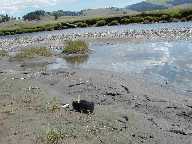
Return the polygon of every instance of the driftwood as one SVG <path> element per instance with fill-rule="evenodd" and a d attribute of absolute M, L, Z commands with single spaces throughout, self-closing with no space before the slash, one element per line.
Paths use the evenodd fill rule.
<path fill-rule="evenodd" d="M 90 113 L 93 113 L 94 109 L 94 102 L 89 102 L 85 100 L 82 100 L 78 101 L 73 101 L 72 105 L 74 110 L 78 112 L 88 113 L 86 114 Z"/>

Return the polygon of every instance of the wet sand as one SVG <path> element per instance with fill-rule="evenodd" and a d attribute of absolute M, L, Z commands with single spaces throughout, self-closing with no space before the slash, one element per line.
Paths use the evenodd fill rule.
<path fill-rule="evenodd" d="M 47 135 L 51 129 L 61 133 L 63 136 L 58 138 L 58 143 L 97 144 L 95 143 L 134 144 L 138 144 L 142 143 L 147 144 L 192 144 L 192 98 L 177 93 L 164 85 L 158 85 L 126 74 L 95 70 L 61 69 L 49 71 L 41 65 L 51 62 L 39 59 L 32 61 L 26 61 L 24 66 L 22 62 L 12 62 L 10 63 L 5 60 L 1 60 L 0 69 L 0 144 L 40 144 L 47 143 Z M 94 113 L 89 115 L 72 111 L 71 103 L 79 96 L 83 99 L 95 102 L 96 107 Z M 62 104 L 70 104 L 70 108 L 62 108 Z"/>

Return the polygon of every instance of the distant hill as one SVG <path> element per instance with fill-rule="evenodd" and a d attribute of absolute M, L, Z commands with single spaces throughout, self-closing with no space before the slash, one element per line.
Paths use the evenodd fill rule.
<path fill-rule="evenodd" d="M 106 8 L 90 9 L 82 10 L 77 12 L 71 11 L 66 11 L 60 10 L 51 12 L 47 12 L 43 10 L 39 10 L 28 13 L 25 15 L 23 17 L 24 20 L 30 20 L 28 21 L 37 20 L 48 18 L 49 19 L 51 17 L 55 17 L 55 19 L 59 18 L 60 17 L 70 16 L 71 17 L 78 17 L 82 16 L 91 17 L 100 17 L 115 16 L 131 14 L 135 14 L 139 13 L 132 10 L 130 10 L 123 8 L 109 7 L 111 8 Z"/>
<path fill-rule="evenodd" d="M 192 4 L 192 0 L 145 0 L 145 1 L 135 4 L 131 5 L 126 7 L 127 9 L 141 12 L 144 11 L 158 10 L 165 9 L 181 5 L 188 4 Z"/>
<path fill-rule="evenodd" d="M 173 0 L 167 3 L 171 4 L 174 5 L 174 6 L 184 4 L 188 4 L 186 3 L 191 4 L 192 4 L 192 0 Z"/>
<path fill-rule="evenodd" d="M 120 15 L 129 14 L 133 14 L 137 13 L 135 11 L 122 8 L 110 7 L 112 8 L 104 8 L 92 9 L 82 10 L 81 12 L 83 16 L 111 16 Z"/>
<path fill-rule="evenodd" d="M 177 7 L 183 9 L 188 5 L 192 5 L 192 0 L 145 0 L 145 1 L 122 8 L 112 7 L 108 8 L 88 9 L 75 12 L 73 11 L 66 11 L 60 10 L 51 12 L 47 12 L 43 10 L 39 10 L 32 12 L 29 13 L 24 16 L 23 17 L 24 20 L 28 20 L 30 21 L 34 20 L 51 19 L 57 19 L 60 17 L 90 17 L 88 18 L 95 17 L 106 17 L 115 16 L 132 15 L 137 14 L 141 12 L 148 11 L 172 9 L 172 8 L 177 9 Z"/>
<path fill-rule="evenodd" d="M 47 12 L 47 14 L 53 16 L 57 15 L 58 17 L 63 16 L 80 16 L 83 14 L 80 12 L 69 11 L 57 10 L 59 11 Z"/>
<path fill-rule="evenodd" d="M 144 11 L 149 11 L 159 9 L 164 9 L 168 8 L 168 6 L 156 3 L 144 2 L 146 1 L 142 2 L 125 7 L 127 8 L 127 9 L 141 12 Z"/>
<path fill-rule="evenodd" d="M 80 16 L 83 14 L 80 12 L 66 11 L 60 10 L 51 12 L 47 12 L 43 10 L 38 10 L 36 11 L 35 11 L 28 13 L 25 15 L 23 17 L 24 20 L 30 20 L 28 21 L 35 20 L 39 20 L 43 17 L 50 16 L 55 16 L 56 18 L 64 16 Z"/>

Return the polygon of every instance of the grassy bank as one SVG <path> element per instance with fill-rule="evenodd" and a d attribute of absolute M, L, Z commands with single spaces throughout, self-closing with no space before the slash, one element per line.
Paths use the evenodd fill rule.
<path fill-rule="evenodd" d="M 82 27 L 86 27 L 99 26 L 124 24 L 137 23 L 148 23 L 163 22 L 184 21 L 188 21 L 192 20 L 192 8 L 183 10 L 185 9 L 174 8 L 174 9 L 163 10 L 150 12 L 141 13 L 136 15 L 126 15 L 120 16 L 102 17 L 84 18 L 80 18 L 64 20 L 46 22 L 38 23 L 37 21 L 35 25 L 30 22 L 25 21 L 23 22 L 19 22 L 8 27 L 6 26 L 1 26 L 0 29 L 0 36 L 27 33 L 43 31 L 48 31 L 66 29 L 71 28 Z"/>

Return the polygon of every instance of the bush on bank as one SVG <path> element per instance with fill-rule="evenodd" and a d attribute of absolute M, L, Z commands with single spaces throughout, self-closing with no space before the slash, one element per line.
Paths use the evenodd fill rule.
<path fill-rule="evenodd" d="M 97 21 L 96 25 L 97 27 L 104 26 L 106 25 L 106 21 L 104 20 L 101 20 Z"/>
<path fill-rule="evenodd" d="M 108 24 L 109 26 L 118 25 L 119 25 L 119 22 L 116 20 L 114 20 Z"/>
<path fill-rule="evenodd" d="M 81 28 L 88 27 L 88 24 L 84 22 L 79 22 L 75 24 L 77 25 L 76 26 Z"/>

